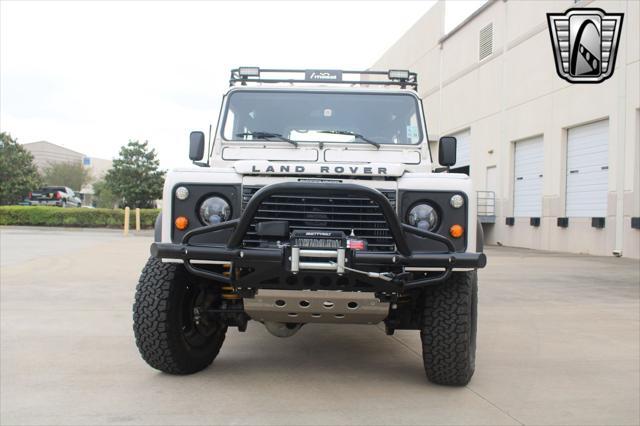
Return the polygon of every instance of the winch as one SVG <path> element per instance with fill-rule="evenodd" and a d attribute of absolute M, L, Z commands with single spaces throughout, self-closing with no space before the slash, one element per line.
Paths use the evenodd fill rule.
<path fill-rule="evenodd" d="M 340 275 L 348 271 L 387 281 L 394 280 L 394 273 L 379 273 L 359 270 L 345 266 L 348 261 L 346 257 L 347 250 L 366 250 L 366 241 L 348 237 L 341 231 L 314 231 L 296 230 L 291 233 L 291 272 L 295 274 L 302 270 L 333 271 Z M 332 259 L 325 262 L 316 259 Z"/>

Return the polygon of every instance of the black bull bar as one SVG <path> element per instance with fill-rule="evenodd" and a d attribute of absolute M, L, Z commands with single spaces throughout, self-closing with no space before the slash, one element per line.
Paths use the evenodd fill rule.
<path fill-rule="evenodd" d="M 388 199 L 377 190 L 354 184 L 284 182 L 266 186 L 257 191 L 249 201 L 241 217 L 225 222 L 193 229 L 185 234 L 181 243 L 152 243 L 151 254 L 155 257 L 183 260 L 186 269 L 192 274 L 226 284 L 236 285 L 234 274 L 225 275 L 196 266 L 190 261 L 227 261 L 239 266 L 249 266 L 262 265 L 264 270 L 277 271 L 289 270 L 287 263 L 290 251 L 286 246 L 269 248 L 242 248 L 242 242 L 261 203 L 274 194 L 295 192 L 333 195 L 337 192 L 369 198 L 380 206 L 396 246 L 396 252 L 352 251 L 348 269 L 344 274 L 353 274 L 356 268 L 373 266 L 437 268 L 439 273 L 435 276 L 406 280 L 411 274 L 388 274 L 377 280 L 381 283 L 389 280 L 394 287 L 401 289 L 419 288 L 444 281 L 451 275 L 453 268 L 483 268 L 486 264 L 486 257 L 483 253 L 465 252 L 456 252 L 453 243 L 444 236 L 401 223 Z M 410 250 L 404 234 L 408 233 L 440 242 L 443 247 L 443 252 L 422 252 Z M 226 245 L 189 244 L 190 240 L 195 236 L 234 228 Z"/>

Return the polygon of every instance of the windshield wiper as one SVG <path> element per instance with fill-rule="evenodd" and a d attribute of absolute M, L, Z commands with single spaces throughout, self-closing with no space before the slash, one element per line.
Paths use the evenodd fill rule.
<path fill-rule="evenodd" d="M 259 131 L 251 132 L 237 133 L 236 136 L 241 137 L 251 136 L 256 139 L 268 140 L 275 139 L 289 143 L 297 147 L 298 143 L 295 141 L 285 137 L 283 135 L 276 133 L 267 132 Z"/>
<path fill-rule="evenodd" d="M 358 133 L 353 132 L 344 130 L 326 130 L 324 131 L 319 131 L 318 133 L 332 134 L 352 136 L 362 141 L 372 145 L 379 149 L 381 145 L 378 143 L 369 139 L 362 135 Z"/>

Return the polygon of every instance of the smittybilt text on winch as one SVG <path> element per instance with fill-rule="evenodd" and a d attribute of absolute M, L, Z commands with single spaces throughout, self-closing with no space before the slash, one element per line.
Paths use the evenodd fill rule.
<path fill-rule="evenodd" d="M 134 329 L 138 348 L 148 365 L 171 374 L 189 374 L 206 368 L 218 354 L 230 325 L 244 331 L 249 320 L 261 321 L 272 334 L 281 337 L 291 336 L 307 323 L 385 324 L 388 335 L 399 329 L 420 330 L 427 378 L 439 384 L 464 385 L 471 379 L 475 366 L 477 306 L 477 270 L 486 264 L 471 183 L 466 175 L 448 173 L 448 167 L 455 164 L 456 139 L 444 136 L 439 143 L 439 169 L 433 172 L 421 100 L 417 95 L 417 74 L 406 71 L 268 70 L 245 66 L 231 71 L 231 87 L 224 97 L 216 130 L 205 155 L 204 133 L 191 132 L 190 157 L 198 167 L 170 171 L 164 185 L 163 212 L 157 222 L 151 256 L 139 279 L 134 307 Z"/>

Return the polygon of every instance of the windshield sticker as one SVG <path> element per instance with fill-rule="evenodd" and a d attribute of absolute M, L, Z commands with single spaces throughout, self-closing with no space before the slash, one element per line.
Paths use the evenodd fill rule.
<path fill-rule="evenodd" d="M 418 139 L 419 137 L 418 127 L 414 125 L 407 125 L 407 138 L 412 142 Z"/>

